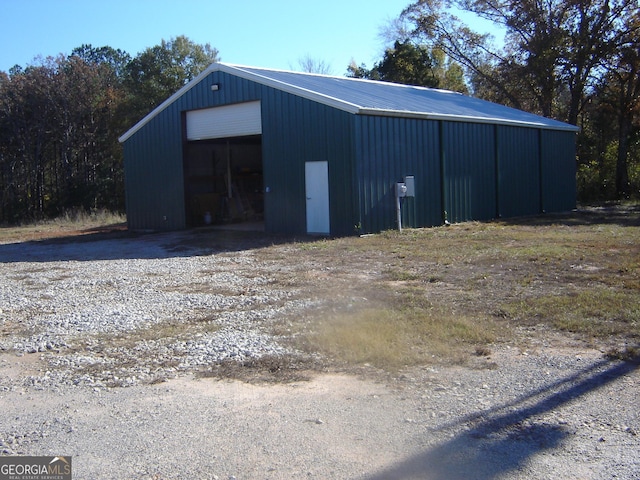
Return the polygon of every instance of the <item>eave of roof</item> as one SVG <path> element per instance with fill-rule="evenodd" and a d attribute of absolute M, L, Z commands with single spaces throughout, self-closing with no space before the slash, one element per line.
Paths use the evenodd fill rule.
<path fill-rule="evenodd" d="M 534 128 L 573 131 L 579 131 L 579 128 L 568 124 L 556 126 L 552 126 L 543 122 L 538 122 L 530 121 L 526 122 L 489 116 L 469 116 L 439 113 L 419 112 L 415 112 L 399 110 L 375 109 L 371 108 L 361 108 L 357 113 L 363 115 L 388 116 L 400 118 L 412 118 L 434 120 L 452 121 L 463 122 L 493 124 Z"/>
<path fill-rule="evenodd" d="M 289 93 L 354 114 L 398 117 L 496 124 L 578 132 L 578 127 L 525 112 L 447 91 L 364 80 L 275 70 L 219 63 L 213 63 L 193 80 L 184 86 L 153 110 L 119 138 L 120 143 L 124 142 L 175 101 L 213 72 L 220 71 Z M 399 92 L 413 91 L 420 93 L 430 93 L 457 100 L 464 98 L 469 102 L 479 102 L 505 112 L 517 112 L 526 119 L 512 118 L 507 115 L 493 114 L 461 114 L 402 109 L 369 107 L 331 95 L 275 78 L 279 75 L 297 75 L 320 79 L 324 78 L 338 81 L 359 82 L 373 86 L 400 89 L 405 88 Z"/>

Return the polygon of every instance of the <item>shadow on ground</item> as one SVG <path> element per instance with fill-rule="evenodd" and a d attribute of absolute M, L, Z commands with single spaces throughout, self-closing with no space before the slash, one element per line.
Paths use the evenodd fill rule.
<path fill-rule="evenodd" d="M 471 426 L 447 442 L 416 455 L 376 475 L 365 477 L 366 480 L 408 480 L 412 479 L 435 480 L 460 480 L 472 478 L 478 480 L 489 480 L 503 477 L 507 473 L 519 470 L 535 455 L 561 447 L 563 442 L 570 432 L 565 425 L 544 423 L 537 420 L 537 416 L 551 412 L 617 380 L 639 368 L 639 357 L 627 362 L 613 362 L 606 360 L 596 363 L 576 374 L 534 391 L 508 404 L 504 404 L 455 421 L 438 428 L 439 432 L 455 430 L 466 425 Z"/>
<path fill-rule="evenodd" d="M 515 225 L 546 226 L 556 225 L 577 226 L 602 225 L 619 225 L 625 227 L 640 226 L 640 204 L 618 205 L 620 204 L 605 204 L 597 206 L 581 206 L 575 211 L 563 213 L 554 213 L 532 216 L 501 219 L 505 223 Z"/>
<path fill-rule="evenodd" d="M 125 229 L 117 229 L 106 231 L 102 229 L 86 230 L 73 235 L 14 243 L 0 244 L 0 263 L 71 261 L 89 261 L 131 259 L 159 259 L 196 256 L 256 249 L 284 243 L 314 241 L 312 237 L 295 238 L 290 236 L 255 232 L 201 228 L 174 232 L 148 233 L 130 232 Z"/>
<path fill-rule="evenodd" d="M 248 250 L 286 243 L 315 241 L 317 238 L 307 236 L 295 237 L 288 235 L 269 234 L 262 231 L 221 230 L 213 227 L 207 227 L 174 232 L 154 233 L 129 232 L 123 224 L 117 228 L 98 228 L 77 232 L 72 235 L 13 243 L 0 244 L 0 263 L 29 262 L 114 260 L 119 259 L 157 259 L 194 256 Z M 562 214 L 553 214 L 505 219 L 500 221 L 513 225 L 545 226 L 554 225 L 581 226 L 580 225 L 616 224 L 624 226 L 640 226 L 640 204 L 638 205 L 608 205 L 593 207 L 583 207 L 573 212 Z"/>

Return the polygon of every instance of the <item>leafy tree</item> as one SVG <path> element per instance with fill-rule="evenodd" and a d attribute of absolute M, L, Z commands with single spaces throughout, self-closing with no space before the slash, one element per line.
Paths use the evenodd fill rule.
<path fill-rule="evenodd" d="M 92 65 L 99 65 L 109 67 L 113 75 L 115 80 L 119 82 L 123 80 L 128 65 L 131 61 L 131 56 L 127 53 L 119 49 L 113 49 L 112 47 L 106 46 L 95 48 L 88 44 L 83 44 L 72 51 L 70 56 L 80 58 L 86 63 Z"/>
<path fill-rule="evenodd" d="M 375 80 L 380 80 L 376 70 L 374 69 L 368 69 L 365 63 L 358 65 L 356 63 L 353 59 L 347 69 L 346 76 L 352 78 L 357 78 Z"/>
<path fill-rule="evenodd" d="M 602 198 L 606 199 L 623 198 L 640 195 L 640 39 L 637 33 L 640 11 L 624 18 L 624 30 L 626 34 L 620 38 L 620 48 L 604 63 L 600 66 L 601 74 L 588 94 L 580 119 L 581 129 L 579 147 L 578 181 L 581 188 L 581 198 Z"/>
<path fill-rule="evenodd" d="M 618 145 L 616 168 L 616 189 L 619 196 L 629 196 L 631 189 L 629 178 L 628 165 L 631 145 L 635 142 L 636 146 L 635 157 L 636 162 L 640 161 L 640 153 L 637 149 L 640 145 L 640 34 L 640 12 L 637 11 L 635 16 L 628 19 L 629 26 L 627 30 L 634 33 L 630 33 L 616 55 L 615 65 L 606 76 L 612 80 L 608 84 L 611 90 L 617 95 Z M 637 184 L 635 193 L 640 193 Z"/>
<path fill-rule="evenodd" d="M 393 48 L 387 49 L 381 62 L 377 64 L 374 68 L 378 73 L 380 80 L 411 85 L 434 87 L 438 86 L 439 82 L 435 75 L 434 67 L 430 53 L 427 48 L 415 45 L 408 41 L 396 41 Z"/>
<path fill-rule="evenodd" d="M 0 96 L 0 122 L 3 126 L 2 147 L 2 211 L 16 219 L 23 216 L 36 216 L 43 213 L 45 206 L 45 184 L 47 161 L 52 145 L 50 133 L 52 127 L 59 125 L 59 117 L 53 105 L 52 99 L 60 91 L 56 87 L 56 79 L 53 59 L 49 59 L 47 65 L 31 66 L 23 70 L 12 69 L 19 74 L 10 76 L 2 84 L 3 90 Z"/>
<path fill-rule="evenodd" d="M 125 97 L 123 87 L 115 75 L 115 71 L 110 61 L 100 61 L 100 63 L 88 63 L 73 54 L 61 65 L 60 72 L 61 82 L 66 92 L 58 106 L 58 110 L 65 113 L 63 125 L 65 129 L 62 135 L 64 149 L 60 153 L 75 163 L 65 176 L 66 183 L 62 197 L 64 205 L 81 206 L 86 209 L 102 207 L 117 210 L 123 207 L 119 186 L 122 182 L 122 154 L 117 142 L 117 135 L 120 129 L 117 113 Z"/>
<path fill-rule="evenodd" d="M 348 76 L 355 78 L 363 78 L 419 86 L 443 88 L 463 92 L 467 91 L 463 76 L 463 72 L 460 66 L 452 62 L 447 62 L 446 56 L 442 50 L 436 49 L 430 50 L 424 46 L 417 45 L 408 40 L 395 40 L 394 47 L 386 50 L 383 59 L 370 70 L 365 65 L 357 66 L 353 61 L 348 68 Z"/>
<path fill-rule="evenodd" d="M 434 74 L 438 81 L 437 87 L 466 94 L 469 94 L 462 67 L 457 63 L 448 58 L 444 52 L 438 48 L 433 48 L 431 52 L 433 64 Z"/>
<path fill-rule="evenodd" d="M 126 85 L 131 97 L 128 106 L 129 112 L 136 120 L 147 114 L 151 110 L 165 100 L 204 70 L 212 63 L 219 61 L 218 50 L 213 48 L 209 44 L 201 45 L 195 43 L 184 36 L 179 36 L 168 41 L 162 40 L 160 45 L 148 48 L 138 55 L 127 65 L 126 74 Z"/>
<path fill-rule="evenodd" d="M 66 210 L 80 208 L 87 210 L 101 208 L 121 211 L 124 207 L 124 191 L 122 151 L 117 139 L 132 123 L 193 78 L 217 58 L 217 51 L 208 45 L 196 45 L 184 36 L 146 50 L 133 60 L 127 53 L 108 47 L 79 46 L 67 57 L 38 59 L 26 67 L 14 66 L 8 73 L 0 72 L 0 222 L 18 222 L 23 220 L 58 215 Z"/>
<path fill-rule="evenodd" d="M 89 64 L 77 56 L 51 58 L 23 70 L 13 69 L 11 76 L 4 75 L 0 88 L 0 122 L 3 126 L 0 141 L 0 196 L 1 200 L 0 220 L 14 220 L 55 215 L 71 208 L 100 208 L 121 209 L 123 205 L 123 195 L 119 187 L 122 183 L 122 157 L 113 120 L 119 104 L 124 98 L 123 92 L 113 82 L 113 70 L 105 64 Z"/>
<path fill-rule="evenodd" d="M 624 19 L 637 9 L 637 0 L 545 0 L 454 0 L 447 2 L 440 0 L 420 0 L 408 6 L 403 13 L 403 19 L 412 25 L 412 35 L 425 43 L 439 46 L 449 56 L 464 67 L 469 75 L 484 87 L 494 89 L 497 97 L 503 98 L 515 107 L 535 103 L 537 112 L 550 117 L 555 117 L 576 124 L 584 102 L 586 90 L 591 87 L 601 65 L 615 53 L 628 33 Z M 491 35 L 474 32 L 446 8 L 449 4 L 488 20 L 506 29 L 504 48 L 494 45 Z M 561 106 L 556 101 L 565 85 L 568 89 L 568 104 Z M 522 99 L 524 92 L 530 99 Z M 513 84 L 514 77 L 519 80 Z"/>

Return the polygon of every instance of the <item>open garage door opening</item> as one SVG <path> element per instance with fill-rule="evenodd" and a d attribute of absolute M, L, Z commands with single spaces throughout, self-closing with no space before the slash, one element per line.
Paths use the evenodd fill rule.
<path fill-rule="evenodd" d="M 251 223 L 253 229 L 264 229 L 264 213 L 261 102 L 253 101 L 185 112 L 183 117 L 184 135 L 184 165 L 186 218 L 188 226 L 194 227 L 203 225 Z"/>
<path fill-rule="evenodd" d="M 187 223 L 192 227 L 211 225 L 250 223 L 257 229 L 264 229 L 264 192 L 261 135 L 189 141 L 185 145 L 184 161 L 186 213 Z"/>

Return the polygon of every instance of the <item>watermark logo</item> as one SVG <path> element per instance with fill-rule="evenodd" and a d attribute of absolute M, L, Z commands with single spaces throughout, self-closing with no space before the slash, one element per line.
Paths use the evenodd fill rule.
<path fill-rule="evenodd" d="M 72 457 L 68 456 L 0 456 L 0 480 L 72 480 Z"/>

